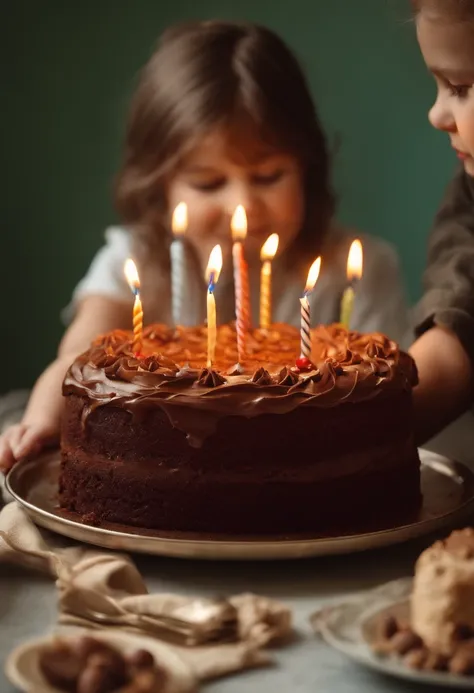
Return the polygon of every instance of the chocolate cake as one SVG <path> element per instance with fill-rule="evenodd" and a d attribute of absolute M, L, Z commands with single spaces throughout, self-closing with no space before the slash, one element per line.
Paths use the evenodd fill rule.
<path fill-rule="evenodd" d="M 91 523 L 116 523 L 155 529 L 241 534 L 311 532 L 323 533 L 364 531 L 410 520 L 421 504 L 419 459 L 413 436 L 412 387 L 417 381 L 413 360 L 384 335 L 348 332 L 339 325 L 312 329 L 313 365 L 301 372 L 294 364 L 299 351 L 299 331 L 286 325 L 275 325 L 271 331 L 253 330 L 248 336 L 246 362 L 238 366 L 234 326 L 224 326 L 218 329 L 216 358 L 212 369 L 206 369 L 206 328 L 171 329 L 158 324 L 145 330 L 141 355 L 132 354 L 132 333 L 117 330 L 100 338 L 70 366 L 63 385 L 65 403 L 61 442 L 62 462 L 59 494 L 61 506 Z"/>

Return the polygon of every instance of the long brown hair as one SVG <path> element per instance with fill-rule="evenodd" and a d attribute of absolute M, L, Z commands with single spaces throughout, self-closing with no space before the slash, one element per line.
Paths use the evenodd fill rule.
<path fill-rule="evenodd" d="M 217 126 L 239 122 L 256 129 L 259 137 L 296 156 L 303 167 L 306 205 L 304 223 L 290 251 L 306 257 L 316 257 L 334 211 L 334 201 L 329 178 L 329 159 L 326 142 L 304 75 L 295 57 L 283 41 L 269 29 L 254 24 L 217 21 L 206 21 L 178 25 L 165 32 L 156 50 L 144 68 L 131 107 L 126 136 L 124 160 L 116 184 L 116 206 L 123 221 L 133 233 L 135 253 L 141 268 L 143 290 L 161 294 L 163 300 L 169 299 L 169 214 L 164 195 L 164 181 L 173 171 L 185 153 L 204 135 Z"/>
<path fill-rule="evenodd" d="M 410 0 L 415 13 L 418 14 L 424 9 L 429 9 L 434 10 L 439 17 L 453 19 L 459 21 L 470 21 L 474 19 L 474 0 Z"/>

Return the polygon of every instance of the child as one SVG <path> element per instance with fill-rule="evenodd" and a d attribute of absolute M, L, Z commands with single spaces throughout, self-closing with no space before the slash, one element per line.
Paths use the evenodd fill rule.
<path fill-rule="evenodd" d="M 452 145 L 462 163 L 462 167 L 447 191 L 446 197 L 436 219 L 429 243 L 428 264 L 425 276 L 425 294 L 418 308 L 418 339 L 410 350 L 418 366 L 420 383 L 415 392 L 418 441 L 422 443 L 466 410 L 473 399 L 474 323 L 474 0 L 412 0 L 415 7 L 417 35 L 424 60 L 434 76 L 438 91 L 436 101 L 429 113 L 430 122 L 436 128 L 448 134 Z"/>
<path fill-rule="evenodd" d="M 73 319 L 59 347 L 58 357 L 40 378 L 33 391 L 22 423 L 7 430 L 0 440 L 0 464 L 5 471 L 20 457 L 36 454 L 44 445 L 57 441 L 62 401 L 60 384 L 69 365 L 97 334 L 116 328 L 130 328 L 132 297 L 123 275 L 124 260 L 131 254 L 137 261 L 147 322 L 170 322 L 169 220 L 174 207 L 183 200 L 188 205 L 189 225 L 185 236 L 190 260 L 187 275 L 189 301 L 183 323 L 203 324 L 205 295 L 204 272 L 212 246 L 219 242 L 223 246 L 224 268 L 216 291 L 221 322 L 234 319 L 230 218 L 237 205 L 244 205 L 249 219 L 245 250 L 250 269 L 253 321 L 257 325 L 259 250 L 270 233 L 279 232 L 280 245 L 273 272 L 273 320 L 299 324 L 299 301 L 309 266 L 317 254 L 323 254 L 323 270 L 312 298 L 313 323 L 338 321 L 341 295 L 345 285 L 346 263 L 351 236 L 332 226 L 334 200 L 329 181 L 329 163 L 326 143 L 302 71 L 286 45 L 269 30 L 255 25 L 214 21 L 193 23 L 168 30 L 144 71 L 133 101 L 126 140 L 124 163 L 117 182 L 117 205 L 125 226 L 107 231 L 106 244 L 75 291 L 71 308 Z M 364 274 L 357 291 L 352 327 L 366 331 L 380 330 L 399 341 L 405 334 L 407 322 L 396 257 L 389 245 L 364 237 Z"/>

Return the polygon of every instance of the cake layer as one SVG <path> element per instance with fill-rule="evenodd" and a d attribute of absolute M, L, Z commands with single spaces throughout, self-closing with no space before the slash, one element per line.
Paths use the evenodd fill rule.
<path fill-rule="evenodd" d="M 110 522 L 167 530 L 236 533 L 312 531 L 322 532 L 375 529 L 409 519 L 420 505 L 419 461 L 412 434 L 411 390 L 417 375 L 412 360 L 383 335 L 348 332 L 339 326 L 321 327 L 312 331 L 313 363 L 303 372 L 294 366 L 299 347 L 299 331 L 287 326 L 277 326 L 269 332 L 253 331 L 248 335 L 246 363 L 237 365 L 235 329 L 227 325 L 219 329 L 214 369 L 205 369 L 207 330 L 199 328 L 172 330 L 160 325 L 147 328 L 141 355 L 131 353 L 132 333 L 116 331 L 98 339 L 94 345 L 73 363 L 64 381 L 65 409 L 62 431 L 61 505 L 95 523 Z"/>

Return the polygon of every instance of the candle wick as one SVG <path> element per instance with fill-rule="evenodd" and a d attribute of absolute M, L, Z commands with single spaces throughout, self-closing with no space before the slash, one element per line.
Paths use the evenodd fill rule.
<path fill-rule="evenodd" d="M 135 286 L 132 289 L 132 291 L 135 297 L 138 297 L 140 293 L 139 287 Z"/>
<path fill-rule="evenodd" d="M 208 289 L 209 293 L 213 293 L 213 292 L 215 288 L 215 272 L 211 272 L 209 276 L 209 282 Z"/>

